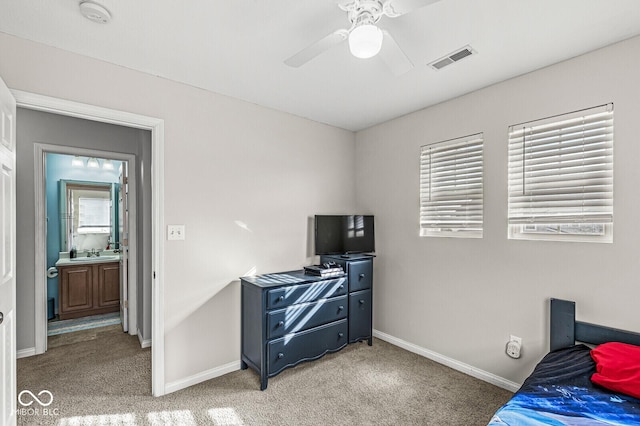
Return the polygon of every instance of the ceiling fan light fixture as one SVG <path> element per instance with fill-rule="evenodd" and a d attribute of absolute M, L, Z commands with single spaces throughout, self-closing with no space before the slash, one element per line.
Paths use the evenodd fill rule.
<path fill-rule="evenodd" d="M 358 26 L 351 31 L 348 41 L 351 54 L 357 58 L 366 59 L 377 55 L 381 50 L 383 38 L 383 33 L 378 27 L 372 24 L 364 24 Z"/>

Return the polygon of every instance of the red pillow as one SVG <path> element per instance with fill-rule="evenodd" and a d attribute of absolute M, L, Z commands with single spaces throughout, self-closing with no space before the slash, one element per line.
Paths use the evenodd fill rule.
<path fill-rule="evenodd" d="M 591 351 L 591 355 L 596 364 L 596 371 L 591 378 L 592 382 L 613 391 L 622 393 L 636 398 L 640 398 L 640 346 L 633 345 L 616 342 L 611 342 L 600 345 Z"/>

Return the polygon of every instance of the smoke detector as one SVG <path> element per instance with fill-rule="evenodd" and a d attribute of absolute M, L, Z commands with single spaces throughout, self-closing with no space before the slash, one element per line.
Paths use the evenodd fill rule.
<path fill-rule="evenodd" d="M 111 19 L 111 15 L 109 11 L 105 8 L 99 4 L 92 1 L 84 1 L 79 4 L 80 11 L 83 16 L 92 21 L 97 23 L 104 24 L 108 23 Z"/>

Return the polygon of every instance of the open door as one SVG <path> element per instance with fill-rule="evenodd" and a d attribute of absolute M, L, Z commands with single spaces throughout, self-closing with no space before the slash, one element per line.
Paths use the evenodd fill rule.
<path fill-rule="evenodd" d="M 121 251 L 120 270 L 120 312 L 122 328 L 124 332 L 129 332 L 128 303 L 128 249 L 129 227 L 128 189 L 128 162 L 123 161 L 120 171 L 120 187 L 118 203 L 119 240 L 120 244 L 119 247 Z"/>
<path fill-rule="evenodd" d="M 11 93 L 4 83 L 0 78 L 0 195 L 1 199 L 0 210 L 0 383 L 0 425 L 16 425 L 16 326 L 15 319 L 16 297 L 16 279 L 15 275 L 16 259 L 16 223 L 16 202 L 15 191 L 16 185 L 15 162 L 15 131 L 16 103 Z"/>

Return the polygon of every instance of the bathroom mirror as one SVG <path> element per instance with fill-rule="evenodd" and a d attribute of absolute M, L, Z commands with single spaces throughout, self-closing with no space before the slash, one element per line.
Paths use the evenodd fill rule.
<path fill-rule="evenodd" d="M 118 184 L 105 182 L 96 182 L 65 180 L 59 180 L 59 198 L 61 246 L 60 251 L 70 251 L 73 246 L 79 251 L 95 249 L 104 250 L 109 244 L 117 241 L 117 231 L 118 227 L 117 214 Z"/>

